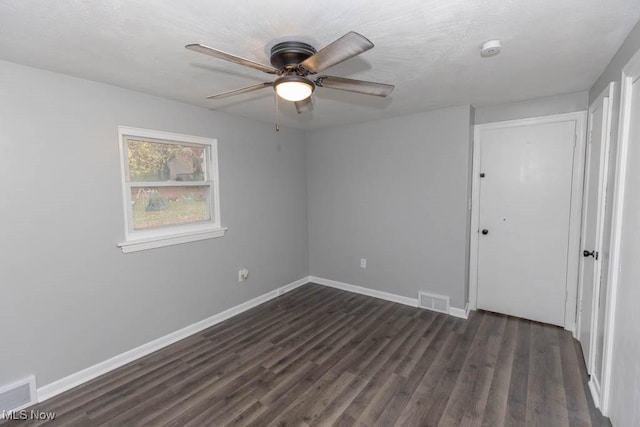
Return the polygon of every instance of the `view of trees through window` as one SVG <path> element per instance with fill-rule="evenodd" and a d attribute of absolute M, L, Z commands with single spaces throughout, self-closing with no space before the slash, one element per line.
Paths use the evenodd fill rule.
<path fill-rule="evenodd" d="M 179 181 L 203 181 L 205 177 L 205 147 L 199 147 L 176 144 L 153 142 L 140 140 L 128 139 L 128 150 L 129 182 Z"/>

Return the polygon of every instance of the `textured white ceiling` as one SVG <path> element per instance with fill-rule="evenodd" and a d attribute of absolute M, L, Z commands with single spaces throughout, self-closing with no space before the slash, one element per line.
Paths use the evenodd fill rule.
<path fill-rule="evenodd" d="M 460 104 L 486 105 L 589 89 L 640 17 L 640 0 L 328 0 L 320 1 L 302 0 L 195 0 L 187 2 L 172 0 L 1 0 L 0 5 L 0 59 L 65 73 L 269 122 L 274 119 L 274 101 L 271 89 L 217 101 L 203 99 L 208 95 L 271 80 L 272 76 L 184 49 L 185 44 L 199 42 L 269 65 L 269 47 L 282 40 L 308 41 L 318 49 L 351 30 L 364 34 L 375 44 L 375 48 L 322 73 L 395 84 L 397 88 L 388 99 L 318 88 L 314 96 L 315 109 L 311 114 L 297 115 L 292 104 L 281 103 L 281 123 L 286 126 L 310 129 L 370 120 Z M 495 58 L 480 58 L 479 48 L 484 41 L 495 38 L 503 40 L 503 52 Z"/>

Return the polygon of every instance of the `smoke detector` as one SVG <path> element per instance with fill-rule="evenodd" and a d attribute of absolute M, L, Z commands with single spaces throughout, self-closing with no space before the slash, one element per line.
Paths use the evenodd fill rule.
<path fill-rule="evenodd" d="M 486 42 L 482 45 L 481 52 L 481 57 L 490 57 L 499 54 L 501 50 L 502 44 L 500 40 L 496 39 L 497 40 L 491 40 Z"/>

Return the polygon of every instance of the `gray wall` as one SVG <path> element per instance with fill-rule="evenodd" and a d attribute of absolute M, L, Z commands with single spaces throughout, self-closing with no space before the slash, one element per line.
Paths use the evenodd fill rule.
<path fill-rule="evenodd" d="M 613 424 L 621 426 L 636 425 L 640 422 L 640 411 L 637 406 L 640 395 L 640 377 L 630 374 L 640 372 L 640 335 L 637 323 L 628 321 L 638 310 L 637 301 L 640 297 L 638 290 L 639 276 L 625 279 L 623 274 L 619 283 L 617 304 L 614 310 L 615 321 L 614 348 L 612 354 L 612 365 L 611 390 L 609 414 Z M 590 91 L 590 102 L 594 101 L 605 89 L 610 82 L 615 82 L 613 109 L 609 177 L 607 191 L 607 200 L 613 200 L 616 166 L 620 101 L 620 82 L 622 68 L 640 48 L 640 22 L 634 28 Z M 603 242 L 602 272 L 603 288 L 610 287 L 608 281 L 610 268 L 609 261 L 609 250 L 611 239 L 612 203 L 607 203 L 605 215 L 605 230 Z M 640 174 L 638 163 L 634 161 L 627 165 L 627 180 L 637 181 Z M 636 223 L 622 230 L 623 239 L 638 239 L 638 229 Z M 636 260 L 640 254 L 624 253 L 620 254 L 622 260 Z M 625 200 L 636 197 L 637 188 L 627 188 L 631 193 L 625 195 Z M 625 212 L 626 224 L 630 224 L 629 215 L 637 216 L 637 212 Z M 598 353 L 598 364 L 602 354 Z"/>
<path fill-rule="evenodd" d="M 475 119 L 475 123 L 479 124 L 551 115 L 581 111 L 585 111 L 588 107 L 588 101 L 589 95 L 587 91 L 533 99 L 524 101 L 488 106 L 476 107 Z"/>
<path fill-rule="evenodd" d="M 1 300 L 0 313 L 0 385 L 35 372 L 39 387 L 308 275 L 305 151 L 304 133 L 285 129 L 276 134 L 272 126 L 122 89 L 0 61 L 1 94 L 0 99 L 0 174 L 1 190 L 0 215 Z M 222 222 L 230 230 L 221 238 L 123 255 L 115 244 L 124 238 L 117 125 L 123 125 L 219 138 Z M 242 266 L 250 269 L 250 280 L 239 285 L 236 271 Z"/>
<path fill-rule="evenodd" d="M 468 105 L 385 120 L 310 132 L 307 149 L 309 250 L 310 275 L 416 298 L 419 290 L 449 295 L 453 306 L 462 308 L 466 305 L 468 236 L 469 165 L 472 113 Z M 359 267 L 360 258 L 366 258 L 368 263 L 366 270 Z"/>

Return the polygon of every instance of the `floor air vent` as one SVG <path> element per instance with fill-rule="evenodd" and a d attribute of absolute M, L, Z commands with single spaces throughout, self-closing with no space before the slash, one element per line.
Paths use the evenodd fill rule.
<path fill-rule="evenodd" d="M 449 314 L 449 297 L 440 295 L 426 293 L 424 292 L 419 292 L 419 307 L 427 309 L 434 311 Z"/>
<path fill-rule="evenodd" d="M 36 403 L 35 392 L 35 377 L 32 376 L 5 386 L 0 387 L 0 420 L 5 415 L 13 411 L 19 410 Z"/>

